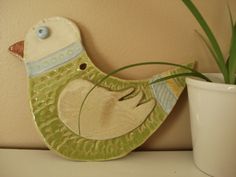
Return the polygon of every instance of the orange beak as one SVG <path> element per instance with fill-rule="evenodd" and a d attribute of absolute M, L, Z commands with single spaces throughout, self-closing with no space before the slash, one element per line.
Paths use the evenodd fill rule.
<path fill-rule="evenodd" d="M 24 54 L 24 41 L 20 41 L 10 46 L 8 49 L 12 54 L 18 57 L 22 60 L 23 60 Z"/>

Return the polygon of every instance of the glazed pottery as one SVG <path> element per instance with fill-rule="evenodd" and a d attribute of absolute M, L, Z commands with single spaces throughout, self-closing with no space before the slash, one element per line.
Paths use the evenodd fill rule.
<path fill-rule="evenodd" d="M 204 172 L 215 177 L 236 177 L 236 105 L 236 85 L 223 84 L 222 74 L 205 74 L 214 82 L 208 82 L 193 78 L 187 78 L 186 81 L 187 85 L 190 109 L 191 129 L 192 134 L 193 150 L 194 161 L 197 167 Z"/>

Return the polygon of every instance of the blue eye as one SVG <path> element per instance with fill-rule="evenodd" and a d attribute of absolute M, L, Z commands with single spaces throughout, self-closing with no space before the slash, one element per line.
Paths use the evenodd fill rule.
<path fill-rule="evenodd" d="M 36 31 L 36 35 L 41 39 L 46 39 L 49 35 L 49 28 L 45 26 L 41 26 L 37 28 Z"/>

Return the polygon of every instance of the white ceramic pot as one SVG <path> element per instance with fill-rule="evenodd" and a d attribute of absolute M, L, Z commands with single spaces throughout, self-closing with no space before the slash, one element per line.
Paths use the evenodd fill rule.
<path fill-rule="evenodd" d="M 223 81 L 221 74 L 205 74 L 215 82 L 212 83 L 193 78 L 186 78 L 187 85 L 190 109 L 191 129 L 192 135 L 193 149 L 193 153 L 194 161 L 198 168 L 206 173 L 215 177 L 236 177 L 236 85 L 230 85 L 219 83 Z"/>

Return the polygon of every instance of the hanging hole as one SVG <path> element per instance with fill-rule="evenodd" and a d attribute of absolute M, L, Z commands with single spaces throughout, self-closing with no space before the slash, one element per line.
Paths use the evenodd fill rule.
<path fill-rule="evenodd" d="M 87 64 L 85 63 L 81 63 L 83 64 L 80 64 L 79 68 L 80 66 L 80 70 L 85 70 L 87 68 Z"/>

